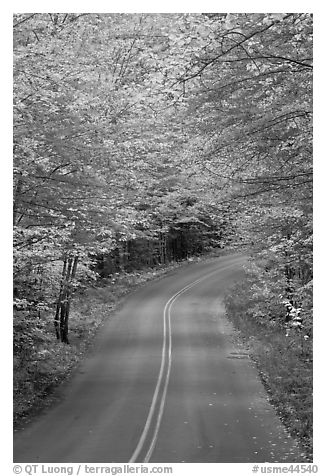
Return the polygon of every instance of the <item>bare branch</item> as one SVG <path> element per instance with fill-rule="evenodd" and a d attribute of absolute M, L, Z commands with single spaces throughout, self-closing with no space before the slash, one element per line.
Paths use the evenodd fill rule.
<path fill-rule="evenodd" d="M 37 15 L 37 13 L 34 13 L 30 15 L 26 18 L 18 22 L 13 25 L 14 28 L 29 20 Z"/>

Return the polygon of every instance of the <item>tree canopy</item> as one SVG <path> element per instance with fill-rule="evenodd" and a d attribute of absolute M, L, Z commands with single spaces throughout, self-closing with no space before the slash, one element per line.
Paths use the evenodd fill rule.
<path fill-rule="evenodd" d="M 124 269 L 132 256 L 148 254 L 147 264 L 182 258 L 229 241 L 246 246 L 256 258 L 255 272 L 259 278 L 258 292 L 267 298 L 299 308 L 303 306 L 308 320 L 311 313 L 312 245 L 312 15 L 306 13 L 206 14 L 120 14 L 35 13 L 14 15 L 14 239 L 15 309 L 29 316 L 54 308 L 66 315 L 68 298 L 77 284 L 94 278 L 95 261 L 106 257 Z"/>

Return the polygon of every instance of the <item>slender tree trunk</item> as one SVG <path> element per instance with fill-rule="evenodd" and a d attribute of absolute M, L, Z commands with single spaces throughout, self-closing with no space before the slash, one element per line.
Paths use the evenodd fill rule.
<path fill-rule="evenodd" d="M 72 294 L 72 282 L 75 278 L 77 269 L 78 261 L 78 256 L 73 257 L 65 258 L 63 268 L 60 292 L 56 308 L 56 313 L 54 322 L 55 324 L 56 337 L 64 343 L 69 344 L 69 340 L 68 336 L 69 326 L 68 324 L 69 320 L 70 306 Z"/>
<path fill-rule="evenodd" d="M 161 231 L 160 233 L 159 240 L 159 247 L 160 263 L 163 264 L 165 263 L 165 255 L 164 250 L 165 246 L 164 241 L 164 235 Z"/>
<path fill-rule="evenodd" d="M 161 262 L 162 264 L 166 264 L 166 237 L 165 233 L 161 233 L 160 236 L 160 248 Z"/>
<path fill-rule="evenodd" d="M 68 338 L 68 330 L 67 325 L 68 321 L 67 314 L 67 306 L 69 294 L 69 289 L 71 273 L 72 270 L 73 258 L 69 257 L 68 260 L 66 276 L 62 298 L 60 305 L 60 338 L 61 342 L 68 344 L 69 343 Z"/>
<path fill-rule="evenodd" d="M 120 233 L 117 233 L 116 238 L 116 245 L 117 259 L 117 263 L 118 271 L 123 272 L 124 272 L 125 268 L 124 263 L 124 243 L 121 239 L 120 241 Z"/>
<path fill-rule="evenodd" d="M 67 262 L 67 258 L 65 255 L 63 262 L 63 266 L 61 280 L 59 294 L 56 307 L 56 311 L 54 321 L 54 325 L 57 339 L 59 340 L 60 338 L 60 317 L 61 302 L 62 302 L 65 285 L 66 278 Z"/>
<path fill-rule="evenodd" d="M 22 175 L 21 172 L 17 182 L 16 188 L 14 192 L 14 196 L 13 213 L 13 225 L 17 225 L 17 224 L 19 220 L 18 219 L 19 201 L 22 190 L 22 183 L 23 185 L 22 179 Z"/>

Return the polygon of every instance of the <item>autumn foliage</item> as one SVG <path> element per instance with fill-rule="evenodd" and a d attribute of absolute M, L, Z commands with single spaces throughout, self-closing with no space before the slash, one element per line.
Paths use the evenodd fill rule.
<path fill-rule="evenodd" d="M 246 313 L 258 323 L 312 338 L 312 16 L 306 13 L 254 14 L 47 14 L 14 14 L 14 317 L 16 365 L 32 360 L 42 349 L 42 343 L 53 338 L 68 344 L 69 311 L 75 291 L 118 273 L 158 266 L 229 244 L 240 248 L 253 257 L 244 290 Z"/>

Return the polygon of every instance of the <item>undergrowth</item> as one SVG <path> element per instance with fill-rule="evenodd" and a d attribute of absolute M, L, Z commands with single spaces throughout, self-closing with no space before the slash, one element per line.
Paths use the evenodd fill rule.
<path fill-rule="evenodd" d="M 313 368 L 312 355 L 312 339 L 306 337 L 303 329 L 295 329 L 287 330 L 275 324 L 266 317 L 265 321 L 256 319 L 251 311 L 247 286 L 245 282 L 235 286 L 225 300 L 227 316 L 238 331 L 258 369 L 262 381 L 269 394 L 269 398 L 291 435 L 297 439 L 303 448 L 308 460 L 312 460 L 313 428 L 312 401 Z M 268 307 L 272 307 L 270 302 Z"/>

